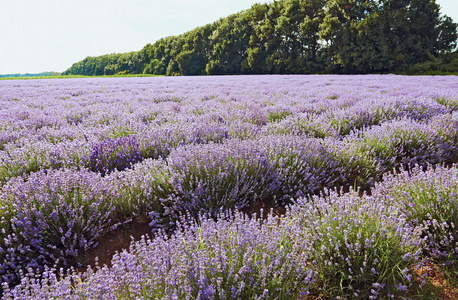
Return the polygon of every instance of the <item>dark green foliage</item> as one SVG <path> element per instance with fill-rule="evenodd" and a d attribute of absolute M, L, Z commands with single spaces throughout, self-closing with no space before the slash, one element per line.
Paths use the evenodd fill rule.
<path fill-rule="evenodd" d="M 113 54 L 87 58 L 75 64 L 62 75 L 93 75 L 140 74 L 173 75 L 254 74 L 352 73 L 397 72 L 420 73 L 435 71 L 442 72 L 457 72 L 458 61 L 448 59 L 447 55 L 457 47 L 457 24 L 449 17 L 440 13 L 440 7 L 432 0 L 281 0 L 266 4 L 256 4 L 246 10 L 177 36 L 168 37 L 147 45 L 140 51 L 121 54 Z"/>

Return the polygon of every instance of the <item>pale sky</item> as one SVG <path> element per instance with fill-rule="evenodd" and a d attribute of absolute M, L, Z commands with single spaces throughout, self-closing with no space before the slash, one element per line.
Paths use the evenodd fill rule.
<path fill-rule="evenodd" d="M 0 0 L 0 74 L 29 73 L 37 73 L 45 71 L 63 72 L 74 63 L 87 57 L 113 53 L 120 53 L 140 50 L 148 43 L 153 43 L 162 37 L 177 35 L 215 21 L 221 18 L 248 8 L 255 3 L 272 2 L 265 0 L 125 0 Z M 458 22 L 458 0 L 435 0 L 442 7 L 441 12 L 448 15 Z"/>

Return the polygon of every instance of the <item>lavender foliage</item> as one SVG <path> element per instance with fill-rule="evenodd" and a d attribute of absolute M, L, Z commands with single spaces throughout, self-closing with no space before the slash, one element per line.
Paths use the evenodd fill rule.
<path fill-rule="evenodd" d="M 322 294 L 330 298 L 363 299 L 380 299 L 393 298 L 401 292 L 399 287 L 407 287 L 412 285 L 413 271 L 408 268 L 420 258 L 421 241 L 419 237 L 419 229 L 414 226 L 409 226 L 403 215 L 398 212 L 395 207 L 385 205 L 376 198 L 368 197 L 359 197 L 353 192 L 340 196 L 335 192 L 324 198 L 315 197 L 313 201 L 299 198 L 297 205 L 290 207 L 288 218 L 292 218 L 302 230 L 304 236 L 302 240 L 308 245 L 311 266 L 315 269 L 318 279 L 318 285 Z"/>
<path fill-rule="evenodd" d="M 41 171 L 30 176 L 27 181 L 19 178 L 10 181 L 3 187 L 0 202 L 3 206 L 1 223 L 2 235 L 0 242 L 0 278 L 6 283 L 18 281 L 18 274 L 31 268 L 35 270 L 41 269 L 45 266 L 61 266 L 70 265 L 76 261 L 84 251 L 96 245 L 96 238 L 107 230 L 110 224 L 110 214 L 113 209 L 108 195 L 109 187 L 101 181 L 99 176 L 90 172 L 77 172 L 68 170 L 45 172 Z"/>
<path fill-rule="evenodd" d="M 141 152 L 135 136 L 124 137 L 103 141 L 95 145 L 90 156 L 87 160 L 88 168 L 92 171 L 101 173 L 102 176 L 110 173 L 115 170 L 121 171 L 142 160 Z"/>
<path fill-rule="evenodd" d="M 210 218 L 200 217 L 199 222 L 190 224 L 186 222 L 178 224 L 179 230 L 169 238 L 165 235 L 159 235 L 153 239 L 144 239 L 131 245 L 130 252 L 124 251 L 114 256 L 112 268 L 103 267 L 96 271 L 90 270 L 83 274 L 74 273 L 60 278 L 56 270 L 48 270 L 38 277 L 31 275 L 23 277 L 21 284 L 5 292 L 5 299 L 47 299 L 56 297 L 70 299 L 109 299 L 132 298 L 179 299 L 288 299 L 305 297 L 314 281 L 314 273 L 306 266 L 307 252 L 300 241 L 291 238 L 292 228 L 290 222 L 271 217 L 263 222 L 238 213 L 232 216 L 226 213 L 219 216 L 216 222 Z"/>
<path fill-rule="evenodd" d="M 397 182 L 387 194 L 413 193 L 415 199 L 428 199 L 413 192 L 417 187 L 454 203 L 453 188 L 442 188 L 440 179 L 430 180 L 427 186 L 419 178 L 432 176 L 434 167 L 423 175 L 414 165 L 419 165 L 424 172 L 430 164 L 445 173 L 440 165 L 450 166 L 458 161 L 458 131 L 457 114 L 458 85 L 454 77 L 411 77 L 388 75 L 351 76 L 274 76 L 181 77 L 177 78 L 105 78 L 50 80 L 4 81 L 0 82 L 0 275 L 5 282 L 17 282 L 22 271 L 24 283 L 35 280 L 27 277 L 31 268 L 70 264 L 86 249 L 94 245 L 96 238 L 116 223 L 135 219 L 150 223 L 156 229 L 171 227 L 180 216 L 188 214 L 198 219 L 203 213 L 218 219 L 219 211 L 264 204 L 275 206 L 293 203 L 299 198 L 309 198 L 334 189 L 348 191 L 352 188 L 370 191 L 386 172 L 405 169 L 413 172 L 412 178 L 403 173 L 397 180 L 408 182 L 398 188 Z M 403 195 L 388 203 L 381 187 L 377 185 L 371 199 L 364 197 L 364 202 L 381 201 L 386 207 L 364 213 L 355 205 L 345 211 L 334 194 L 329 196 L 343 212 L 333 215 L 330 210 L 318 221 L 315 232 L 303 231 L 308 221 L 288 227 L 289 234 L 298 239 L 287 243 L 301 243 L 308 246 L 303 270 L 312 270 L 318 279 L 314 284 L 327 284 L 318 267 L 311 268 L 310 256 L 319 253 L 318 243 L 336 242 L 340 236 L 333 231 L 328 242 L 321 237 L 312 245 L 307 234 L 319 235 L 332 216 L 349 224 L 347 230 L 355 232 L 363 228 L 394 247 L 378 249 L 399 258 L 399 253 L 414 251 L 396 239 L 399 233 L 418 225 L 423 228 L 424 254 L 440 261 L 455 261 L 454 234 L 447 231 L 454 223 L 454 207 L 441 206 L 447 201 L 427 200 L 410 211 L 402 205 L 407 199 Z M 374 292 L 357 294 L 378 298 L 389 297 L 395 284 L 402 288 L 408 284 L 401 275 L 383 283 L 365 270 L 359 278 L 370 278 Z M 391 206 L 403 207 L 404 216 L 412 215 L 408 222 L 398 221 L 396 232 L 381 234 L 392 222 L 376 217 Z M 63 287 L 39 292 L 60 297 L 79 277 L 65 278 L 61 281 L 48 269 L 43 275 L 49 284 Z M 112 293 L 110 284 L 106 289 L 99 283 L 114 277 L 108 269 L 98 275 L 86 275 L 95 280 L 87 289 L 94 293 Z M 211 294 L 214 289 L 206 280 L 192 284 L 188 281 L 181 285 L 201 296 L 206 291 Z M 267 287 L 245 295 L 269 298 L 277 288 Z M 138 295 L 139 284 L 132 278 L 132 295 Z M 15 295 L 19 298 L 30 291 L 22 286 Z M 300 284 L 289 279 L 281 282 L 288 287 Z M 328 285 L 331 295 L 346 294 Z M 196 262 L 187 267 L 207 270 Z M 116 297 L 128 295 L 127 286 Z M 365 204 L 344 196 L 349 203 Z M 370 254 L 374 245 L 369 243 L 365 251 Z M 426 213 L 433 208 L 441 215 Z M 269 250 L 268 258 L 278 255 Z M 356 211 L 352 220 L 350 210 Z M 356 242 L 363 243 L 356 234 Z M 135 268 L 144 268 L 141 262 Z M 38 285 L 32 288 L 38 293 Z"/>
<path fill-rule="evenodd" d="M 434 260 L 448 264 L 453 264 L 457 262 L 458 256 L 458 232 L 456 229 L 458 221 L 458 170 L 455 166 L 451 168 L 438 167 L 434 168 L 430 167 L 424 173 L 420 167 L 414 168 L 411 172 L 403 171 L 397 175 L 386 175 L 383 182 L 376 185 L 372 193 L 380 199 L 384 201 L 387 205 L 398 208 L 405 216 L 407 220 L 411 225 L 420 227 L 422 231 L 422 238 L 425 242 L 424 247 L 425 254 Z"/>

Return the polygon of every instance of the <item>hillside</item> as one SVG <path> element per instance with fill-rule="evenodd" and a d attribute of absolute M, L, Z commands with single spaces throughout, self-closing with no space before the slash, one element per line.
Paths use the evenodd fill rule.
<path fill-rule="evenodd" d="M 432 0 L 409 0 L 400 2 L 395 0 L 283 0 L 265 4 L 256 4 L 248 9 L 177 36 L 166 37 L 146 46 L 140 51 L 86 58 L 72 65 L 63 75 L 90 75 L 139 74 L 177 75 L 256 74 L 359 73 L 445 71 L 458 72 L 458 61 L 449 55 L 457 46 L 457 24 L 449 17 L 440 13 L 440 7 Z"/>

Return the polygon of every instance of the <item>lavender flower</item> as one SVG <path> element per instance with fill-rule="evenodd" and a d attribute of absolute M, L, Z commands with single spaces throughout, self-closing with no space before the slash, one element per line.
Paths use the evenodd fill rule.
<path fill-rule="evenodd" d="M 178 298 L 190 295 L 195 298 L 286 298 L 291 292 L 304 299 L 309 290 L 345 298 L 372 298 L 397 297 L 410 283 L 410 273 L 396 274 L 390 280 L 383 276 L 382 267 L 393 268 L 385 258 L 389 256 L 408 270 L 419 259 L 418 242 L 424 255 L 444 263 L 456 261 L 454 198 L 453 171 L 445 171 L 441 164 L 449 166 L 458 161 L 456 100 L 458 92 L 454 77 L 411 77 L 388 75 L 352 76 L 276 76 L 185 77 L 169 78 L 106 78 L 14 81 L 2 81 L 0 87 L 0 272 L 8 298 L 122 298 L 137 297 Z M 147 242 L 115 257 L 114 267 L 90 271 L 83 276 L 45 267 L 72 265 L 85 249 L 96 245 L 96 239 L 115 224 L 133 220 L 151 223 L 154 231 L 177 229 L 180 233 L 169 239 Z M 221 211 L 264 205 L 268 207 L 296 203 L 297 198 L 304 198 L 285 217 L 265 226 L 259 221 L 221 215 Z M 372 191 L 372 197 L 338 196 L 329 191 L 349 192 L 351 188 Z M 341 272 L 344 288 L 339 290 L 335 281 L 325 279 L 329 270 Z M 373 185 L 395 168 L 402 176 L 385 179 L 386 185 Z M 314 199 L 310 210 L 314 215 L 304 211 L 306 199 Z M 5 284 L 21 283 L 16 290 Z M 434 169 L 445 174 L 442 182 Z M 378 246 L 381 240 L 392 248 Z"/>
<path fill-rule="evenodd" d="M 405 216 L 410 225 L 419 227 L 422 231 L 422 239 L 426 242 L 423 246 L 425 254 L 429 257 L 440 262 L 455 263 L 458 258 L 458 234 L 455 228 L 458 222 L 458 203 L 457 199 L 458 187 L 458 172 L 455 166 L 451 168 L 439 167 L 434 168 L 430 167 L 424 172 L 421 168 L 417 167 L 408 172 L 404 170 L 398 175 L 385 175 L 383 183 L 377 184 L 373 191 L 373 194 L 384 200 L 387 204 L 398 208 Z"/>
<path fill-rule="evenodd" d="M 95 239 L 105 231 L 110 223 L 109 219 L 112 209 L 111 202 L 108 195 L 109 187 L 100 180 L 100 176 L 86 171 L 78 172 L 67 170 L 60 171 L 39 172 L 30 176 L 27 181 L 17 178 L 7 183 L 3 188 L 0 203 L 4 203 L 2 215 L 1 228 L 5 231 L 0 242 L 0 276 L 4 282 L 16 281 L 20 272 L 26 272 L 29 268 L 40 269 L 45 266 L 62 265 L 70 265 L 84 251 L 96 245 Z M 3 218 L 11 215 L 11 219 Z"/>
<path fill-rule="evenodd" d="M 139 146 L 134 135 L 111 140 L 103 141 L 94 146 L 93 150 L 90 156 L 87 160 L 87 164 L 92 171 L 101 173 L 102 175 L 108 174 L 115 170 L 121 171 L 129 167 L 135 163 L 142 160 Z"/>
<path fill-rule="evenodd" d="M 314 261 L 321 293 L 330 298 L 340 297 L 347 298 L 352 298 L 356 290 L 359 298 L 367 298 L 397 293 L 396 284 L 407 284 L 411 286 L 412 282 L 406 282 L 406 273 L 399 271 L 401 267 L 407 267 L 419 260 L 420 246 L 419 230 L 407 225 L 405 218 L 399 213 L 395 207 L 389 206 L 375 198 L 366 196 L 360 198 L 356 193 L 351 192 L 340 196 L 336 193 L 332 193 L 326 198 L 315 197 L 311 200 L 299 199 L 298 204 L 290 207 L 287 216 L 296 222 L 298 227 L 302 229 L 304 242 L 308 244 L 310 259 Z M 392 270 L 388 274 L 385 270 Z"/>

